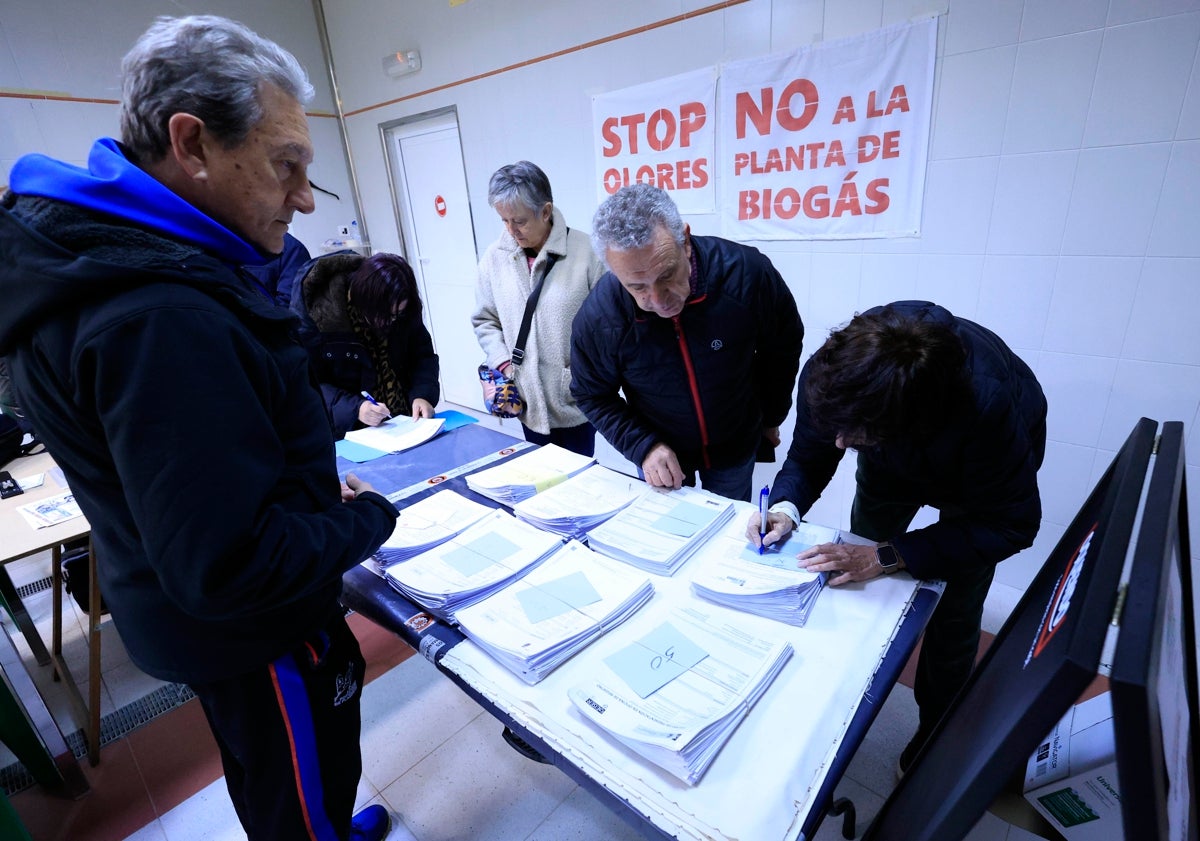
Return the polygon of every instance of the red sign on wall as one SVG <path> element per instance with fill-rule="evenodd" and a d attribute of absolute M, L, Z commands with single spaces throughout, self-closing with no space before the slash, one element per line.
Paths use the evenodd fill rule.
<path fill-rule="evenodd" d="M 435 210 L 439 217 L 445 217 L 447 210 L 446 202 L 443 196 L 437 195 L 434 202 Z"/>

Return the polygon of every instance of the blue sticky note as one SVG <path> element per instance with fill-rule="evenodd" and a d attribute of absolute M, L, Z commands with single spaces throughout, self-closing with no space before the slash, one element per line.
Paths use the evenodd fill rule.
<path fill-rule="evenodd" d="M 541 590 L 564 602 L 573 608 L 580 608 L 600 601 L 601 597 L 587 577 L 582 571 L 577 571 L 564 576 L 538 585 Z"/>
<path fill-rule="evenodd" d="M 341 439 L 335 443 L 336 455 L 356 463 L 361 463 L 370 461 L 389 454 L 347 439 Z"/>
<path fill-rule="evenodd" d="M 507 539 L 497 534 L 493 534 L 478 538 L 466 545 L 470 550 L 494 562 L 502 561 L 519 551 L 519 547 Z"/>
<path fill-rule="evenodd" d="M 571 611 L 573 606 L 535 586 L 517 592 L 516 597 L 530 622 L 535 624 Z"/>
<path fill-rule="evenodd" d="M 647 635 L 606 658 L 605 663 L 641 697 L 645 698 L 707 657 L 707 653 L 684 636 L 670 623 L 664 623 Z"/>
<path fill-rule="evenodd" d="M 459 546 L 445 553 L 442 558 L 446 563 L 465 576 L 471 577 L 495 564 L 491 559 L 468 548 Z"/>
<path fill-rule="evenodd" d="M 654 527 L 659 531 L 684 537 L 690 537 L 713 520 L 718 512 L 692 503 L 683 502 L 675 505 L 671 510 L 656 521 Z"/>
<path fill-rule="evenodd" d="M 682 502 L 675 505 L 667 516 L 700 526 L 712 521 L 720 513 L 717 509 L 686 502 Z"/>

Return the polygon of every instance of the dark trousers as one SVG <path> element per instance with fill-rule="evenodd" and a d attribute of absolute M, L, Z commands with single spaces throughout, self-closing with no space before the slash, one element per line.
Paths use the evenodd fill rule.
<path fill-rule="evenodd" d="M 921 652 L 918 659 L 914 691 L 920 717 L 919 734 L 926 739 L 972 672 L 980 640 L 983 606 L 994 575 L 994 565 L 980 570 L 964 571 L 947 580 L 944 592 L 924 632 Z M 895 494 L 879 488 L 864 471 L 861 462 L 856 475 L 857 487 L 851 514 L 851 530 L 856 534 L 878 542 L 890 540 L 904 534 L 921 503 L 894 499 Z M 943 517 L 953 513 L 948 509 L 941 512 Z"/>
<path fill-rule="evenodd" d="M 522 424 L 525 440 L 531 443 L 541 446 L 552 443 L 575 453 L 589 457 L 594 456 L 595 446 L 595 430 L 593 424 L 585 423 L 572 427 L 551 428 L 548 434 L 537 433 Z"/>
<path fill-rule="evenodd" d="M 340 614 L 323 629 L 268 665 L 244 675 L 211 683 L 190 685 L 199 698 L 220 750 L 227 788 L 249 841 L 277 841 L 281 839 L 307 839 L 311 841 L 347 841 L 357 786 L 361 774 L 360 731 L 360 703 L 365 664 L 356 639 Z"/>

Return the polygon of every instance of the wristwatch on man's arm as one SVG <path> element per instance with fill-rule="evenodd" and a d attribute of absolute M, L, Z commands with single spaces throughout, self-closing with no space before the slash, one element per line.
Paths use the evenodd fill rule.
<path fill-rule="evenodd" d="M 906 568 L 903 559 L 892 543 L 884 542 L 877 545 L 876 550 L 876 560 L 884 574 L 891 574 L 897 571 Z"/>

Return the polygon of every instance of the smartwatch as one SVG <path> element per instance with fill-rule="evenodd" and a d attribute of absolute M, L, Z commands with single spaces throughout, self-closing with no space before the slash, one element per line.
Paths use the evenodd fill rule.
<path fill-rule="evenodd" d="M 894 546 L 887 542 L 879 544 L 876 548 L 876 559 L 884 574 L 891 574 L 903 568 L 903 561 L 900 555 Z"/>

